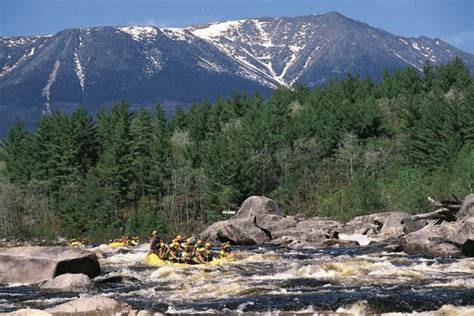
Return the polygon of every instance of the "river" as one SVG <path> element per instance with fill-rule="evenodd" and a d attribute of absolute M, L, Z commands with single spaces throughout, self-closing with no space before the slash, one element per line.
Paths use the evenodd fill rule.
<path fill-rule="evenodd" d="M 109 249 L 104 245 L 89 249 L 99 254 L 103 274 L 97 278 L 98 293 L 127 303 L 135 309 L 144 309 L 166 313 L 220 313 L 229 314 L 247 312 L 275 315 L 293 312 L 312 314 L 321 311 L 334 311 L 353 314 L 376 313 L 397 313 L 426 312 L 438 310 L 455 315 L 459 314 L 474 315 L 474 258 L 452 259 L 435 259 L 407 255 L 403 253 L 388 253 L 377 247 L 345 248 L 328 248 L 304 251 L 291 251 L 274 247 L 233 247 L 238 260 L 218 266 L 201 266 L 152 268 L 145 266 L 143 260 L 146 253 L 146 244 L 128 251 Z M 78 297 L 71 294 L 40 293 L 36 288 L 18 285 L 12 285 L 0 289 L 0 313 L 27 307 L 43 309 Z M 124 277 L 122 282 L 99 282 L 115 276 Z"/>

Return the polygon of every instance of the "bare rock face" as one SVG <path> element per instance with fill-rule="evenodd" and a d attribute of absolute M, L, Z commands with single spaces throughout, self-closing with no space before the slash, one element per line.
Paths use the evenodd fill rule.
<path fill-rule="evenodd" d="M 94 284 L 88 276 L 82 273 L 76 274 L 67 273 L 58 276 L 53 279 L 46 282 L 40 287 L 40 291 L 55 292 L 86 292 L 94 288 Z"/>
<path fill-rule="evenodd" d="M 283 215 L 281 210 L 278 207 L 274 201 L 264 196 L 251 196 L 243 202 L 235 216 L 235 218 L 244 218 L 251 217 L 264 214 L 270 214 Z"/>
<path fill-rule="evenodd" d="M 93 297 L 81 298 L 73 300 L 69 302 L 55 306 L 47 309 L 44 311 L 54 315 L 114 315 L 122 310 L 121 304 L 117 301 L 111 298 L 100 296 L 95 296 Z"/>
<path fill-rule="evenodd" d="M 68 247 L 39 247 L 26 247 L 4 248 L 0 248 L 0 284 L 15 283 L 30 284 L 44 282 L 64 273 L 82 273 L 86 275 L 90 278 L 100 275 L 100 266 L 96 255 L 89 251 L 83 249 Z"/>

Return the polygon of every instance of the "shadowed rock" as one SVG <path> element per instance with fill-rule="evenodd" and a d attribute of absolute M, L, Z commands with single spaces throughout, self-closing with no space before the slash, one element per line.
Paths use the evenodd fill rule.
<path fill-rule="evenodd" d="M 95 254 L 89 251 L 83 249 L 67 247 L 17 247 L 13 248 L 4 248 L 0 249 L 0 284 L 13 283 L 18 283 L 27 284 L 38 283 L 52 279 L 59 275 L 67 273 L 82 273 L 86 275 L 90 278 L 97 277 L 100 273 L 100 266 L 97 258 Z"/>

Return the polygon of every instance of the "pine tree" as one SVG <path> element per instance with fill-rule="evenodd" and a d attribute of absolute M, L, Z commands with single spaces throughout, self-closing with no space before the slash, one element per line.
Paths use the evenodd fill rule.
<path fill-rule="evenodd" d="M 33 154 L 31 146 L 32 140 L 31 136 L 24 130 L 24 125 L 20 122 L 10 129 L 6 139 L 0 143 L 1 156 L 0 159 L 5 161 L 9 178 L 11 182 L 24 186 L 31 180 L 32 166 L 34 161 L 33 158 Z"/>

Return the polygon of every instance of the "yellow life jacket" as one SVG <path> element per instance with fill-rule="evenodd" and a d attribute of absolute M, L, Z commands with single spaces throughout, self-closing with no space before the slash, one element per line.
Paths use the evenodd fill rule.
<path fill-rule="evenodd" d="M 220 249 L 219 257 L 222 258 L 228 257 L 230 254 L 230 253 L 222 249 L 221 251 Z"/>

